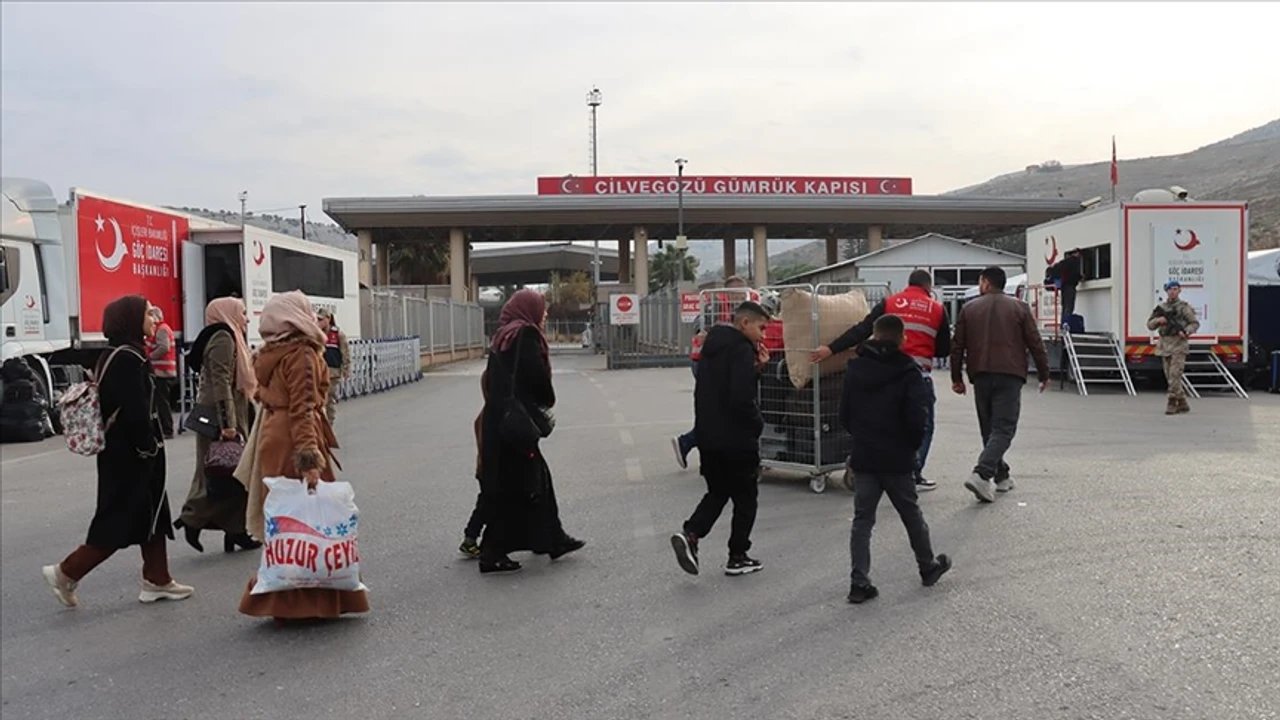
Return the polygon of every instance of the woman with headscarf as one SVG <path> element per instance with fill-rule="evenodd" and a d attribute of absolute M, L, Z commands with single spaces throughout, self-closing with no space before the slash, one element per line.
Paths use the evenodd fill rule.
<path fill-rule="evenodd" d="M 338 446 L 325 412 L 330 377 L 322 355 L 326 343 L 308 297 L 299 291 L 273 295 L 264 307 L 259 328 L 265 342 L 254 362 L 260 414 L 245 451 L 252 454 L 247 477 L 236 476 L 248 487 L 247 528 L 251 536 L 259 542 L 265 537 L 263 507 L 267 491 L 262 479 L 269 477 L 296 478 L 313 488 L 319 481 L 335 481 L 333 449 Z M 252 595 L 255 579 L 251 579 L 238 607 L 243 614 L 281 620 L 335 618 L 344 613 L 365 612 L 369 609 L 367 592 L 324 589 L 298 589 Z"/>
<path fill-rule="evenodd" d="M 143 561 L 140 602 L 149 603 L 159 600 L 182 600 L 193 595 L 194 588 L 175 582 L 168 571 L 166 540 L 173 538 L 165 482 L 165 455 L 161 428 L 154 402 L 154 383 L 145 353 L 145 340 L 155 332 L 149 302 L 142 296 L 126 296 L 110 303 L 104 310 L 103 331 L 111 347 L 100 356 L 95 373 L 105 431 L 105 448 L 96 456 L 97 476 L 97 503 L 86 541 L 60 563 L 43 567 L 43 575 L 57 598 L 66 607 L 77 607 L 76 587 L 83 577 L 120 549 L 139 544 Z"/>
<path fill-rule="evenodd" d="M 193 345 L 188 366 L 199 373 L 197 404 L 213 408 L 220 421 L 220 439 L 226 441 L 246 438 L 249 433 L 249 402 L 258 387 L 245 337 L 249 321 L 241 299 L 226 297 L 213 300 L 206 308 L 205 326 Z M 234 552 L 237 546 L 249 551 L 261 546 L 247 534 L 245 526 L 247 495 L 243 486 L 232 478 L 211 482 L 206 475 L 206 461 L 213 439 L 198 434 L 196 442 L 196 465 L 189 493 L 175 528 L 184 529 L 186 541 L 198 551 L 203 552 L 199 537 L 201 530 L 222 530 L 224 534 L 224 552 Z"/>
<path fill-rule="evenodd" d="M 546 304 L 542 294 L 526 289 L 516 292 L 501 310 L 500 325 L 492 340 L 488 364 L 481 383 L 485 403 L 479 427 L 481 500 L 477 505 L 483 508 L 485 526 L 480 551 L 480 573 L 516 572 L 522 567 L 507 554 L 523 550 L 549 555 L 553 560 L 582 548 L 586 543 L 565 533 L 561 525 L 550 470 L 535 442 L 532 448 L 514 446 L 500 430 L 510 397 L 522 403 L 532 415 L 548 411 L 555 405 L 548 346 L 545 336 Z"/>

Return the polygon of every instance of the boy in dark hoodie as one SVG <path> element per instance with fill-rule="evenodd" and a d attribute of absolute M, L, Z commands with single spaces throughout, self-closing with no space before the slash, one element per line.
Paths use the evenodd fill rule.
<path fill-rule="evenodd" d="M 695 387 L 695 428 L 700 454 L 700 471 L 707 485 L 707 492 L 680 532 L 672 535 L 671 542 L 680 566 L 690 574 L 698 574 L 698 542 L 709 533 L 729 500 L 734 502 L 726 575 L 733 576 L 753 573 L 762 569 L 762 563 L 746 555 L 751 546 L 750 535 L 757 512 L 757 484 L 760 462 L 758 442 L 764 425 L 757 401 L 757 353 L 769 320 L 769 313 L 756 302 L 743 302 L 735 311 L 732 325 L 717 325 L 708 332 L 699 362 Z"/>
<path fill-rule="evenodd" d="M 879 591 L 870 583 L 870 540 L 881 495 L 886 493 L 905 525 L 924 586 L 931 586 L 952 567 L 947 555 L 933 555 L 928 527 L 919 508 L 913 475 L 917 451 L 923 441 L 929 400 L 928 388 L 915 361 L 901 351 L 905 330 L 901 317 L 885 314 L 874 322 L 873 337 L 859 347 L 857 357 L 848 363 L 840 409 L 841 423 L 852 437 L 850 464 L 854 477 L 855 511 L 851 534 L 852 575 L 848 602 L 858 604 L 876 597 Z"/>

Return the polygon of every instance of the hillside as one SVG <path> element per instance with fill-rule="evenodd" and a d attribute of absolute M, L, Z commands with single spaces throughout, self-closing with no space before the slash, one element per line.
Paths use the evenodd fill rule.
<path fill-rule="evenodd" d="M 1280 123 L 1279 119 L 1260 127 L 1184 154 L 1119 161 L 1118 199 L 1129 199 L 1139 190 L 1177 185 L 1188 189 L 1195 200 L 1242 200 L 1250 202 L 1251 244 L 1253 249 L 1280 247 Z M 997 177 L 983 184 L 952 191 L 948 195 L 991 197 L 1062 197 L 1085 199 L 1097 196 L 1110 198 L 1109 160 L 1085 165 L 1063 166 L 1059 169 L 1026 170 Z"/>
<path fill-rule="evenodd" d="M 355 237 L 342 231 L 338 226 L 327 223 L 319 223 L 308 221 L 306 237 L 310 240 L 346 250 L 355 251 L 357 247 L 357 241 Z M 302 237 L 300 218 L 274 215 L 249 213 L 245 219 L 246 223 L 255 227 L 296 237 Z M 237 225 L 240 221 L 240 212 L 221 210 L 215 211 L 204 208 L 172 207 L 174 209 L 211 220 Z"/>

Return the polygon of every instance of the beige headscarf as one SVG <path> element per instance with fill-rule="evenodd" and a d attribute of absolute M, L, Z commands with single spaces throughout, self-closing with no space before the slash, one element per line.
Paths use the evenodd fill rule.
<path fill-rule="evenodd" d="M 322 347 L 325 342 L 325 336 L 318 324 L 309 298 L 299 290 L 274 295 L 267 301 L 261 317 L 259 330 L 263 339 L 268 342 L 279 342 L 295 337 L 306 337 Z"/>
<path fill-rule="evenodd" d="M 206 308 L 205 319 L 206 325 L 225 324 L 231 327 L 236 349 L 236 385 L 246 398 L 252 399 L 257 388 L 257 381 L 252 362 L 252 358 L 245 339 L 248 324 L 243 301 L 233 297 L 225 297 L 212 300 Z"/>

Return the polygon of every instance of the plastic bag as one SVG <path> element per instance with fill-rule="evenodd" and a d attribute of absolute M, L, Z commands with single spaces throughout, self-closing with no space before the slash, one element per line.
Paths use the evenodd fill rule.
<path fill-rule="evenodd" d="M 367 590 L 360 578 L 360 559 L 357 540 L 358 514 L 352 486 L 346 482 L 320 482 L 314 493 L 308 492 L 305 483 L 296 479 L 273 477 L 264 479 L 268 492 L 264 505 L 265 533 L 259 570 L 251 595 L 297 589 Z"/>

